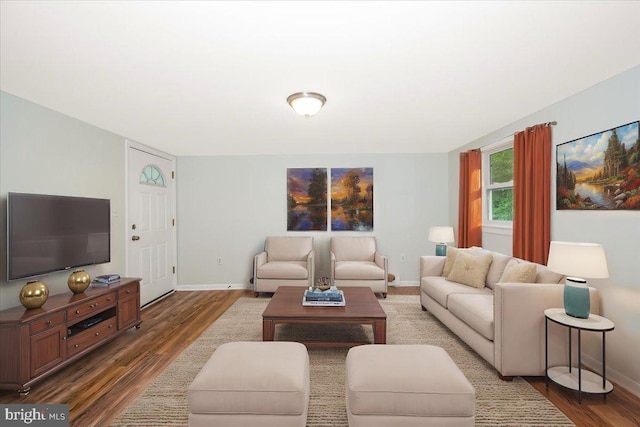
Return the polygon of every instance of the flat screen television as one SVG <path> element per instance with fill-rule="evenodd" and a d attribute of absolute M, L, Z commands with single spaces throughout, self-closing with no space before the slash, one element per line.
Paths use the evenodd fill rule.
<path fill-rule="evenodd" d="M 8 193 L 7 206 L 7 279 L 13 280 L 42 275 L 49 273 L 78 267 L 110 262 L 110 200 L 93 198 L 19 193 Z"/>

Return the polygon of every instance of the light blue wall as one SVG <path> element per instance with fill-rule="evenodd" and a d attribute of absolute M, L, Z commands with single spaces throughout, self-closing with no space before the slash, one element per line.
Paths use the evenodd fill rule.
<path fill-rule="evenodd" d="M 607 338 L 607 362 L 615 379 L 640 395 L 640 366 L 637 362 L 637 355 L 628 348 L 640 348 L 640 235 L 640 211 L 556 211 L 552 202 L 551 221 L 551 240 L 593 242 L 604 244 L 610 275 L 608 280 L 591 280 L 590 285 L 598 288 L 602 297 L 602 314 L 616 323 L 616 329 Z M 451 194 L 457 194 L 459 166 L 458 155 L 460 151 L 485 146 L 532 125 L 552 121 L 559 122 L 552 129 L 552 144 L 556 145 L 636 121 L 640 120 L 640 65 L 625 72 L 472 142 L 458 150 L 449 153 L 449 185 Z M 510 236 L 493 236 L 485 239 L 494 249 L 510 245 Z M 458 200 L 452 196 L 449 201 L 452 224 L 457 224 Z M 600 348 L 596 342 L 589 350 L 589 355 L 596 360 L 600 359 Z M 552 170 L 552 200 L 555 200 L 555 168 Z M 552 161 L 555 165 L 555 148 Z"/>
<path fill-rule="evenodd" d="M 4 92 L 0 93 L 0 231 L 0 309 L 20 305 L 18 294 L 26 280 L 6 282 L 6 200 L 8 192 L 20 192 L 106 198 L 110 199 L 112 212 L 111 225 L 111 263 L 88 268 L 88 272 L 93 275 L 109 272 L 124 272 L 125 260 L 124 212 L 125 206 L 125 174 L 124 139 L 116 135 Z M 52 295 L 69 291 L 66 282 L 69 272 L 50 274 L 41 278 L 48 286 Z"/>
<path fill-rule="evenodd" d="M 419 268 L 418 260 L 421 255 L 434 252 L 434 245 L 426 240 L 429 226 L 447 225 L 448 215 L 447 154 L 414 154 L 364 155 L 320 155 L 179 157 L 177 186 L 178 202 L 178 277 L 180 285 L 247 285 L 252 275 L 253 256 L 262 250 L 267 235 L 305 234 L 314 236 L 316 255 L 316 273 L 329 276 L 329 236 L 343 232 L 286 232 L 286 170 L 292 167 L 374 167 L 374 232 L 364 234 L 377 236 L 380 252 L 389 257 L 389 271 L 397 277 L 398 282 L 418 282 Z M 223 258 L 223 264 L 219 266 L 217 258 Z"/>

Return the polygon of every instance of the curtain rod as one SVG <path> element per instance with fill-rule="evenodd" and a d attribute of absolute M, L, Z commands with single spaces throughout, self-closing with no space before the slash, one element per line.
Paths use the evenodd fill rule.
<path fill-rule="evenodd" d="M 498 139 L 498 140 L 480 147 L 477 149 L 484 150 L 485 150 L 492 146 L 500 144 L 504 139 L 514 136 L 517 132 L 513 132 L 513 133 L 507 135 Z M 550 122 L 541 123 L 541 125 L 549 126 L 553 126 L 557 125 L 557 121 L 548 121 Z"/>

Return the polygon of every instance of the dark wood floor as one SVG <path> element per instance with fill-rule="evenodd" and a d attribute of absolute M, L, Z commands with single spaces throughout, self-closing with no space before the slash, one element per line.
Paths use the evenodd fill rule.
<path fill-rule="evenodd" d="M 133 329 L 90 354 L 85 358 L 34 386 L 29 396 L 23 397 L 12 391 L 0 391 L 0 403 L 67 403 L 71 407 L 71 426 L 106 426 L 165 368 L 194 340 L 240 297 L 254 297 L 252 291 L 229 291 L 177 292 L 142 311 L 143 322 L 139 330 Z M 529 382 L 566 414 L 579 426 L 607 426 L 616 427 L 637 426 L 640 418 L 640 399 L 617 386 L 604 403 L 601 396 L 583 396 L 582 404 L 578 404 L 575 394 L 554 385 L 546 390 L 543 378 L 528 378 Z M 418 294 L 418 287 L 391 287 L 388 294 Z"/>

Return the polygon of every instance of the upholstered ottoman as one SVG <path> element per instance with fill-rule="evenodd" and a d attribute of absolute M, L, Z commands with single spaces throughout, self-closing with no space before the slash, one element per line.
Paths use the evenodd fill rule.
<path fill-rule="evenodd" d="M 288 342 L 236 342 L 220 345 L 193 381 L 188 390 L 189 426 L 207 426 L 216 425 L 228 427 L 245 426 L 304 427 L 306 423 L 309 398 L 309 361 L 306 347 L 300 343 Z"/>
<path fill-rule="evenodd" d="M 346 403 L 349 427 L 428 426 L 446 427 L 453 426 L 474 426 L 475 391 L 464 375 L 442 348 L 428 345 L 363 345 L 349 350 L 346 361 Z"/>

